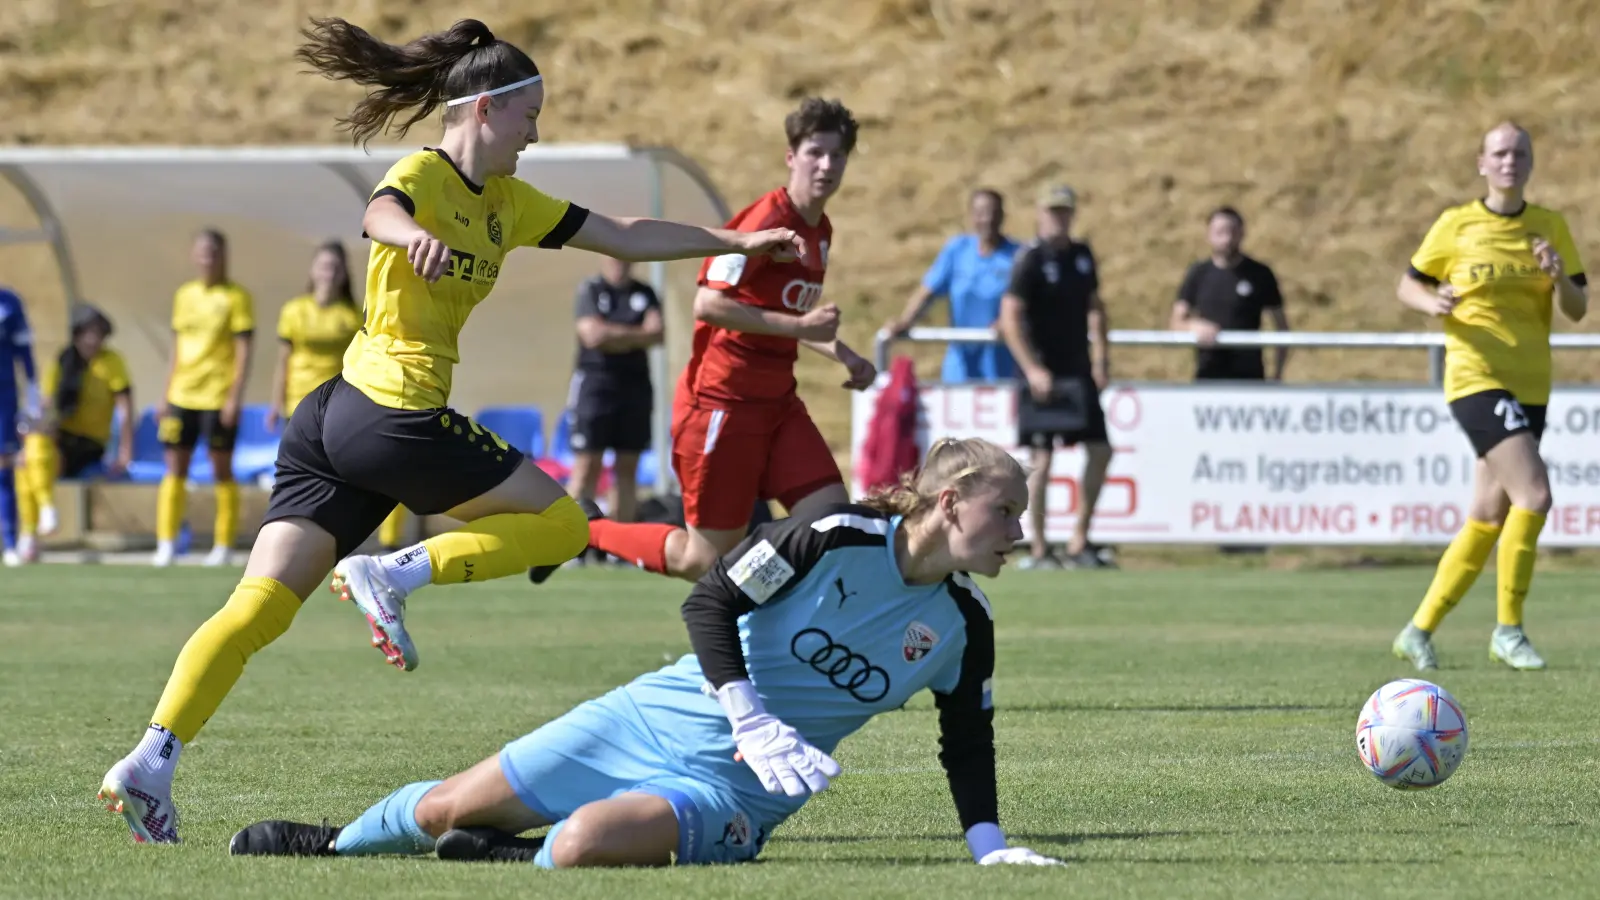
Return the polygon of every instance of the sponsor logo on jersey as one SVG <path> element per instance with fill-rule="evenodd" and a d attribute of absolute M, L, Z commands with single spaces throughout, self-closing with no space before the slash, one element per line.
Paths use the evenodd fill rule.
<path fill-rule="evenodd" d="M 746 846 L 751 840 L 751 831 L 749 819 L 742 810 L 736 810 L 725 825 L 721 839 L 717 841 L 716 845 L 725 847 L 738 848 Z"/>
<path fill-rule="evenodd" d="M 913 663 L 920 661 L 930 653 L 939 640 L 939 636 L 928 626 L 920 622 L 914 621 L 905 629 L 903 644 L 903 654 L 906 662 Z"/>
<path fill-rule="evenodd" d="M 728 569 L 728 578 L 756 605 L 764 604 L 786 585 L 795 573 L 793 566 L 779 554 L 768 540 L 763 539 L 748 550 Z"/>
<path fill-rule="evenodd" d="M 812 309 L 821 298 L 823 287 L 821 283 L 806 281 L 802 279 L 795 279 L 786 284 L 781 295 L 782 302 L 785 308 L 804 313 Z"/>
<path fill-rule="evenodd" d="M 830 633 L 815 627 L 802 630 L 791 639 L 791 654 L 820 674 L 824 675 L 835 688 L 846 691 L 857 701 L 863 703 L 875 703 L 884 699 L 890 691 L 891 681 L 887 671 L 875 665 L 865 656 L 855 652 L 847 645 L 835 642 Z"/>

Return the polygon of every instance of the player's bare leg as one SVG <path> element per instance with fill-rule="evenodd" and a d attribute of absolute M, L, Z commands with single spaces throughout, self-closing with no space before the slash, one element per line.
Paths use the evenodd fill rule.
<path fill-rule="evenodd" d="M 652 794 L 626 793 L 609 799 L 590 803 L 579 808 L 547 837 L 550 862 L 557 868 L 641 866 L 665 866 L 670 864 L 672 852 L 678 847 L 679 831 L 677 818 L 669 800 Z"/>
<path fill-rule="evenodd" d="M 715 563 L 718 558 L 733 550 L 748 533 L 748 525 L 734 529 L 702 529 L 692 526 L 682 529 L 675 529 L 667 536 L 665 544 L 666 574 L 692 582 L 698 581 Z"/>
<path fill-rule="evenodd" d="M 593 501 L 597 493 L 598 482 L 603 468 L 603 459 L 600 453 L 588 451 L 574 452 L 573 464 L 568 480 L 568 492 L 573 499 Z"/>
<path fill-rule="evenodd" d="M 1537 541 L 1552 503 L 1547 469 L 1538 451 L 1538 443 L 1531 433 L 1523 432 L 1510 436 L 1489 450 L 1485 457 L 1488 469 L 1501 487 L 1509 503 L 1499 541 L 1497 568 L 1497 626 L 1491 640 L 1490 657 L 1518 670 L 1544 669 L 1545 662 L 1532 646 L 1523 630 L 1523 606 L 1532 581 L 1537 549 Z"/>

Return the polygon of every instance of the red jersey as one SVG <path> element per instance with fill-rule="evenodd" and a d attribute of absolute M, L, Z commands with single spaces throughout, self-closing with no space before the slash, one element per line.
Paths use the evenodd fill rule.
<path fill-rule="evenodd" d="M 733 254 L 705 259 L 697 284 L 721 291 L 746 304 L 799 316 L 816 306 L 821 297 L 832 227 L 825 214 L 814 227 L 796 211 L 785 188 L 777 188 L 735 215 L 724 227 L 740 231 L 758 231 L 773 228 L 790 228 L 803 238 L 807 249 L 806 258 L 790 262 Z M 777 401 L 793 396 L 796 388 L 794 370 L 799 342 L 791 338 L 740 332 L 697 320 L 694 331 L 692 355 L 679 384 L 680 401 L 704 400 L 716 404 Z"/>

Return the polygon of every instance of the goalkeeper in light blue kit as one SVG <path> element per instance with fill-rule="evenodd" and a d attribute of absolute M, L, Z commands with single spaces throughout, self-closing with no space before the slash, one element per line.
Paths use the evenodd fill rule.
<path fill-rule="evenodd" d="M 3 562 L 8 567 L 20 565 L 23 561 L 17 551 L 18 519 L 15 484 L 15 465 L 20 449 L 19 414 L 28 422 L 37 422 L 40 416 L 42 400 L 32 349 L 32 337 L 21 298 L 9 289 L 0 288 L 0 543 L 3 547 Z M 19 411 L 17 372 L 19 364 L 27 381 L 25 406 Z"/>
<path fill-rule="evenodd" d="M 1005 450 L 979 439 L 935 442 L 918 474 L 859 505 L 842 505 L 764 525 L 702 577 L 682 607 L 694 654 L 573 709 L 454 778 L 402 786 L 344 828 L 272 820 L 252 824 L 231 838 L 231 854 L 312 856 L 435 853 L 444 859 L 526 861 L 545 868 L 726 863 L 753 860 L 778 826 L 842 771 L 830 755 L 837 743 L 879 713 L 897 709 L 925 687 L 934 691 L 941 731 L 940 756 L 973 859 L 982 864 L 1056 864 L 1026 848 L 1008 846 L 999 825 L 991 688 L 995 642 L 990 603 L 967 573 L 995 576 L 1022 535 L 1020 517 L 1027 503 L 1026 473 Z M 517 836 L 550 825 L 542 837 Z"/>

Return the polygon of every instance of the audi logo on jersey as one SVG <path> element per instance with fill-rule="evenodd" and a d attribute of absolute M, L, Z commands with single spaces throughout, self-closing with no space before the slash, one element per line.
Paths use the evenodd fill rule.
<path fill-rule="evenodd" d="M 823 287 L 821 283 L 810 282 L 799 279 L 795 279 L 786 284 L 782 293 L 782 302 L 786 308 L 803 313 L 812 309 L 821 298 Z"/>
<path fill-rule="evenodd" d="M 791 654 L 827 678 L 834 687 L 848 692 L 857 702 L 874 703 L 883 700 L 890 690 L 890 677 L 884 669 L 874 665 L 865 657 L 852 651 L 847 645 L 836 643 L 828 632 L 818 628 L 807 628 L 797 633 L 791 640 Z"/>

